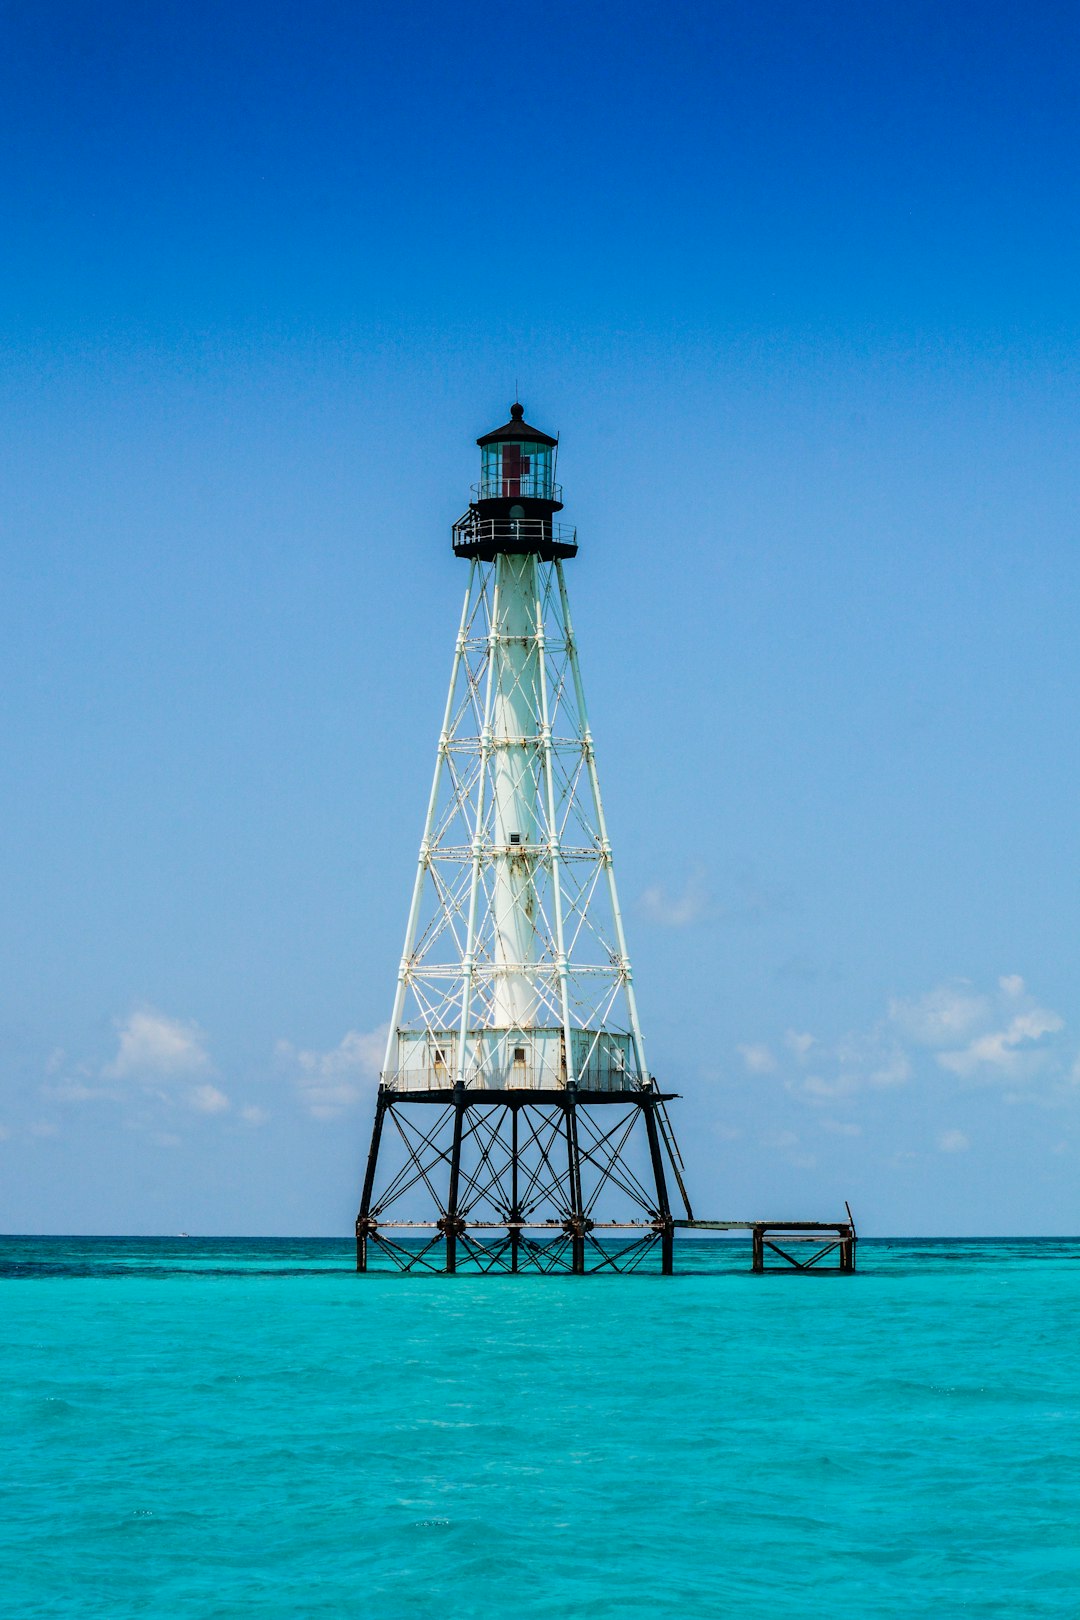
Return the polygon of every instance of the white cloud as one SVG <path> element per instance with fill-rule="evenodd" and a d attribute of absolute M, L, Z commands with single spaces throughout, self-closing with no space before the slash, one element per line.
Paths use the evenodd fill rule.
<path fill-rule="evenodd" d="M 908 1056 L 897 1047 L 884 1055 L 881 1062 L 870 1071 L 869 1085 L 879 1088 L 887 1088 L 905 1083 L 912 1075 L 912 1066 Z"/>
<path fill-rule="evenodd" d="M 1019 974 L 1000 975 L 994 994 L 977 993 L 966 979 L 954 981 L 913 1000 L 892 1000 L 888 1019 L 903 1038 L 932 1049 L 938 1066 L 966 1082 L 1024 1082 L 1048 1065 L 1053 1052 L 1046 1038 L 1063 1030 L 1065 1021 L 1055 1011 L 1037 1005 Z"/>
<path fill-rule="evenodd" d="M 790 1130 L 783 1130 L 761 1138 L 763 1145 L 781 1151 L 785 1151 L 797 1146 L 800 1142 L 797 1134 Z"/>
<path fill-rule="evenodd" d="M 338 1046 L 328 1051 L 297 1050 L 289 1042 L 280 1041 L 277 1046 L 278 1059 L 295 1070 L 293 1078 L 302 1103 L 313 1118 L 324 1121 L 336 1118 L 356 1104 L 377 1078 L 384 1058 L 388 1024 L 368 1032 L 349 1031 Z"/>
<path fill-rule="evenodd" d="M 1014 1016 L 1004 1028 L 989 1031 L 974 1038 L 962 1050 L 937 1053 L 937 1061 L 941 1067 L 965 1080 L 1014 1081 L 1030 1078 L 1045 1062 L 1048 1049 L 1037 1045 L 1045 1036 L 1059 1032 L 1064 1026 L 1064 1020 L 1056 1013 L 1044 1008 L 1035 1007 Z"/>
<path fill-rule="evenodd" d="M 59 1135 L 59 1127 L 55 1122 L 47 1121 L 32 1122 L 28 1127 L 29 1135 L 40 1138 L 50 1138 Z"/>
<path fill-rule="evenodd" d="M 785 1037 L 785 1043 L 800 1061 L 804 1061 L 817 1043 L 815 1037 L 811 1034 L 789 1030 Z"/>
<path fill-rule="evenodd" d="M 231 1107 L 229 1098 L 218 1088 L 207 1082 L 195 1088 L 189 1093 L 188 1100 L 190 1105 L 195 1111 L 212 1115 L 227 1111 Z"/>
<path fill-rule="evenodd" d="M 649 921 L 668 928 L 684 928 L 700 920 L 711 906 L 705 870 L 698 867 L 690 876 L 679 895 L 671 895 L 663 885 L 654 885 L 644 891 L 639 900 L 639 909 Z"/>
<path fill-rule="evenodd" d="M 266 1122 L 269 1117 L 267 1111 L 257 1105 L 246 1105 L 240 1109 L 239 1114 L 242 1121 L 254 1127 L 260 1126 Z"/>
<path fill-rule="evenodd" d="M 204 1072 L 210 1067 L 202 1033 L 195 1024 L 171 1018 L 150 1008 L 134 1011 L 126 1020 L 117 1020 L 119 1039 L 117 1056 L 101 1070 L 105 1078 L 128 1079 L 162 1078 Z"/>
<path fill-rule="evenodd" d="M 880 1026 L 863 1036 L 849 1034 L 833 1048 L 818 1047 L 814 1054 L 815 1071 L 787 1081 L 787 1090 L 812 1102 L 821 1103 L 851 1096 L 861 1091 L 890 1089 L 909 1081 L 912 1071 L 910 1060 L 898 1043 Z"/>
<path fill-rule="evenodd" d="M 5 1141 L 11 1138 L 12 1133 L 9 1127 L 0 1124 L 0 1141 Z"/>
<path fill-rule="evenodd" d="M 777 1067 L 776 1059 L 768 1046 L 763 1044 L 752 1044 L 748 1045 L 740 1045 L 738 1049 L 749 1072 L 759 1074 L 774 1073 Z"/>
<path fill-rule="evenodd" d="M 900 1045 L 885 1037 L 881 1031 L 874 1031 L 867 1039 L 860 1040 L 849 1037 L 837 1047 L 837 1057 L 856 1078 L 856 1088 L 888 1089 L 905 1083 L 911 1077 L 912 1067 L 909 1057 Z"/>
<path fill-rule="evenodd" d="M 800 1080 L 789 1082 L 787 1089 L 794 1093 L 801 1093 L 812 1100 L 821 1101 L 831 1100 L 848 1095 L 856 1088 L 853 1076 L 841 1074 L 834 1077 L 826 1077 L 819 1075 L 810 1075 Z"/>
<path fill-rule="evenodd" d="M 119 1099 L 121 1094 L 116 1087 L 89 1085 L 83 1080 L 74 1076 L 41 1087 L 41 1095 L 48 1100 L 66 1103 L 78 1103 L 104 1100 L 115 1101 Z"/>
<path fill-rule="evenodd" d="M 1052 1038 L 1066 1027 L 1060 1014 L 1035 1002 L 1020 974 L 1001 975 L 989 993 L 975 988 L 968 980 L 956 979 L 910 999 L 892 998 L 885 1018 L 867 1031 L 849 1034 L 834 1045 L 823 1044 L 808 1034 L 789 1030 L 785 1040 L 797 1068 L 784 1081 L 789 1092 L 818 1106 L 864 1092 L 897 1088 L 913 1080 L 919 1048 L 927 1049 L 937 1067 L 967 1085 L 983 1082 L 1023 1087 L 1043 1071 L 1051 1084 L 1035 1094 L 1031 1089 L 1004 1093 L 1008 1101 L 1040 1101 L 1058 1107 L 1068 1094 L 1065 1063 Z M 1080 1084 L 1080 1057 L 1070 1075 L 1074 1084 Z M 758 1048 L 744 1047 L 744 1056 Z"/>
<path fill-rule="evenodd" d="M 906 1038 L 925 1046 L 940 1047 L 955 1043 L 986 1022 L 991 1015 L 991 1003 L 987 997 L 973 991 L 967 981 L 957 981 L 933 990 L 913 1000 L 892 999 L 889 1004 L 888 1017 Z"/>
<path fill-rule="evenodd" d="M 927 1106 L 935 1094 L 944 1100 L 952 1091 L 942 1085 L 947 1075 L 959 1086 L 995 1085 L 1003 1103 L 1055 1110 L 1075 1103 L 1080 1086 L 1080 1058 L 1059 1039 L 1067 1024 L 1058 1012 L 1037 1003 L 1020 974 L 1003 974 L 986 991 L 958 978 L 910 999 L 895 998 L 888 1003 L 886 1015 L 865 1031 L 854 1031 L 835 1043 L 789 1028 L 782 1049 L 757 1042 L 738 1047 L 749 1072 L 770 1072 L 771 1059 L 788 1094 L 823 1114 L 853 1113 L 856 1100 L 920 1082 Z M 963 1133 L 943 1129 L 938 1141 L 939 1152 L 962 1152 L 971 1147 Z M 837 1136 L 856 1136 L 860 1125 L 821 1118 L 821 1129 Z"/>

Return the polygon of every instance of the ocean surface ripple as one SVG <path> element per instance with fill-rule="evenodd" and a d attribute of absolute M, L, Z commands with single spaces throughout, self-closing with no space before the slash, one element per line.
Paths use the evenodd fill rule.
<path fill-rule="evenodd" d="M 324 1240 L 82 1239 L 0 1237 L 0 1611 L 6 1620 L 61 1616 L 186 1620 L 348 1617 L 357 1620 L 717 1620 L 944 1620 L 953 1616 L 1048 1617 L 1080 1614 L 1080 1241 L 863 1241 L 856 1277 L 751 1276 L 747 1241 L 683 1241 L 677 1277 L 356 1277 L 349 1243 Z"/>

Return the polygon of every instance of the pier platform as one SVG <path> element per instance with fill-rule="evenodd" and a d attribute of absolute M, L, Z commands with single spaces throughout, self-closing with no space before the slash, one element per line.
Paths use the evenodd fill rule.
<path fill-rule="evenodd" d="M 856 1269 L 857 1232 L 849 1205 L 845 1205 L 847 1218 L 836 1222 L 790 1221 L 676 1219 L 673 1224 L 676 1230 L 686 1229 L 721 1232 L 750 1232 L 752 1239 L 752 1271 L 756 1273 L 790 1271 L 834 1271 L 852 1274 Z"/>

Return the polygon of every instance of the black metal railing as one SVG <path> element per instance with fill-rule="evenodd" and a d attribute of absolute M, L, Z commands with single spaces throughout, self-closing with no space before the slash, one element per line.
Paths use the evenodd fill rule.
<path fill-rule="evenodd" d="M 504 549 L 515 552 L 532 550 L 545 551 L 551 547 L 576 549 L 576 526 L 556 523 L 546 518 L 481 518 L 471 509 L 453 525 L 452 536 L 454 548 L 479 547 L 495 550 Z"/>
<path fill-rule="evenodd" d="M 493 470 L 491 474 L 485 474 L 478 483 L 470 488 L 475 499 L 508 499 L 533 498 L 562 502 L 562 486 L 554 481 L 550 473 L 541 472 L 510 476 Z"/>

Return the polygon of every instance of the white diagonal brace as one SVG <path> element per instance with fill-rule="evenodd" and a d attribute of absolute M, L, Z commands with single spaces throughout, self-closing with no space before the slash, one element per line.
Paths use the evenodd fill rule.
<path fill-rule="evenodd" d="M 397 1032 L 403 1009 L 409 968 L 429 860 L 432 828 L 437 804 L 439 784 L 448 744 L 453 703 L 462 658 L 464 652 L 469 611 L 477 562 L 472 559 L 457 639 L 439 744 L 425 821 L 404 944 L 399 970 L 383 1068 L 383 1077 L 390 1078 L 392 1060 L 396 1055 Z"/>
<path fill-rule="evenodd" d="M 567 645 L 571 667 L 585 755 L 608 882 L 610 903 L 614 922 L 633 1039 L 641 1084 L 648 1085 L 649 1077 L 632 978 L 632 972 L 616 885 L 611 848 L 603 807 L 593 745 L 563 569 L 561 560 L 555 560 Z"/>

